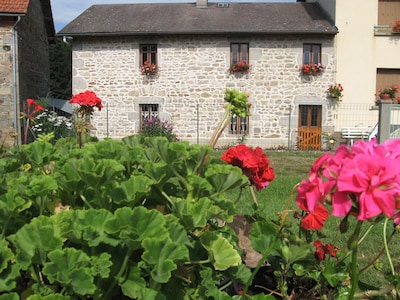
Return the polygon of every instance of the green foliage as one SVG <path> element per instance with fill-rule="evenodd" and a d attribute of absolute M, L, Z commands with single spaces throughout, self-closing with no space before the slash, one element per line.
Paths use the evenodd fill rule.
<path fill-rule="evenodd" d="M 225 225 L 215 226 L 216 219 L 223 223 L 230 222 L 237 213 L 235 202 L 227 194 L 238 186 L 246 184 L 247 180 L 238 169 L 211 157 L 203 164 L 212 149 L 182 142 L 170 142 L 164 137 L 150 138 L 132 136 L 119 141 L 113 140 L 86 143 L 81 149 L 72 141 L 60 139 L 55 145 L 41 141 L 10 149 L 8 158 L 0 159 L 0 222 L 2 229 L 0 243 L 0 299 L 18 299 L 24 294 L 27 299 L 175 299 L 198 299 L 203 297 L 205 290 L 209 299 L 229 299 L 229 295 L 219 284 L 228 277 L 231 281 L 245 284 L 251 273 L 242 263 L 241 250 L 237 248 L 235 233 Z"/>

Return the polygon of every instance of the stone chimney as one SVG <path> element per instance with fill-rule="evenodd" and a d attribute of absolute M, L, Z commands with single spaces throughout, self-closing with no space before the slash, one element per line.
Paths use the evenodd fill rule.
<path fill-rule="evenodd" d="M 208 2 L 208 0 L 196 0 L 196 7 L 201 8 L 207 8 Z"/>

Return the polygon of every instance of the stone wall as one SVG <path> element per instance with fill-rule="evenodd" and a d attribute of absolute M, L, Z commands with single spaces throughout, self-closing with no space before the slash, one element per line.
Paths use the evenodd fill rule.
<path fill-rule="evenodd" d="M 138 132 L 140 124 L 139 120 L 139 104 L 148 103 L 159 104 L 162 118 L 171 120 L 179 138 L 194 143 L 206 144 L 224 112 L 224 93 L 226 88 L 235 88 L 250 94 L 251 112 L 249 132 L 245 142 L 251 145 L 268 145 L 273 146 L 286 145 L 290 134 L 294 141 L 296 137 L 298 104 L 316 104 L 323 105 L 323 127 L 332 129 L 335 110 L 335 106 L 326 96 L 326 89 L 334 80 L 335 63 L 333 43 L 333 38 L 321 37 L 314 38 L 293 36 L 247 36 L 239 38 L 233 38 L 225 36 L 163 36 L 161 37 L 139 37 L 84 39 L 74 38 L 73 43 L 73 94 L 92 89 L 104 102 L 105 108 L 100 112 L 96 112 L 92 121 L 94 127 L 92 133 L 100 138 L 108 137 L 121 138 Z M 321 76 L 302 76 L 299 71 L 302 61 L 303 43 L 322 43 L 322 63 L 327 67 Z M 251 73 L 242 75 L 229 74 L 230 42 L 249 42 Z M 141 75 L 139 68 L 139 44 L 151 44 L 158 45 L 158 60 L 160 68 L 159 74 L 152 78 Z M 220 146 L 236 142 L 239 136 L 229 134 L 227 130 L 220 139 Z"/>
<path fill-rule="evenodd" d="M 4 17 L 0 18 L 0 127 L 2 132 L 2 136 L 8 136 L 8 132 L 15 132 L 19 133 L 17 141 L 21 141 L 20 120 L 19 110 L 24 107 L 27 98 L 35 98 L 47 96 L 50 86 L 50 78 L 49 45 L 40 0 L 31 0 L 29 6 L 27 14 L 17 22 L 17 18 L 8 18 Z M 12 138 L 9 143 L 16 142 Z M 16 23 L 15 31 L 12 30 Z M 16 61 L 17 67 L 13 68 Z"/>
<path fill-rule="evenodd" d="M 15 132 L 14 126 L 15 120 L 15 110 L 13 98 L 13 80 L 12 53 L 11 49 L 12 43 L 12 28 L 11 26 L 12 22 L 6 21 L 2 21 L 0 24 L 0 130 L 1 140 L 6 139 L 7 143 L 12 143 L 13 141 L 9 134 Z"/>

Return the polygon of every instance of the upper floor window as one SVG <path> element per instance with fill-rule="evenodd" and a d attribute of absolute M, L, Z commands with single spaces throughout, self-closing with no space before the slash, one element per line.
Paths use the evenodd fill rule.
<path fill-rule="evenodd" d="M 157 45 L 153 44 L 148 44 L 146 45 L 140 45 L 140 65 L 143 65 L 146 60 L 149 64 L 151 64 L 157 65 Z"/>
<path fill-rule="evenodd" d="M 304 44 L 303 47 L 303 64 L 305 65 L 322 63 L 321 60 L 321 44 Z"/>
<path fill-rule="evenodd" d="M 400 20 L 400 1 L 398 0 L 379 0 L 378 5 L 378 25 L 394 25 L 396 20 Z"/>
<path fill-rule="evenodd" d="M 230 64 L 233 65 L 238 63 L 239 62 L 244 60 L 249 61 L 249 44 L 247 43 L 231 43 L 231 53 Z"/>

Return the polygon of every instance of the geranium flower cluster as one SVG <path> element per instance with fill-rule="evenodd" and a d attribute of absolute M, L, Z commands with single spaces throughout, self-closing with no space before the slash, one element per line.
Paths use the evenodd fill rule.
<path fill-rule="evenodd" d="M 336 246 L 332 244 L 326 244 L 324 245 L 320 240 L 316 240 L 314 243 L 315 250 L 314 254 L 315 258 L 319 261 L 321 261 L 325 260 L 326 255 L 328 255 L 332 257 L 337 257 L 337 253 L 339 250 L 340 249 Z"/>
<path fill-rule="evenodd" d="M 341 101 L 341 97 L 343 97 L 343 87 L 340 83 L 337 83 L 330 85 L 327 91 L 329 95 L 330 96 L 335 98 L 339 101 Z"/>
<path fill-rule="evenodd" d="M 240 61 L 235 64 L 231 65 L 231 66 L 229 70 L 234 73 L 239 72 L 245 72 L 249 73 L 251 70 L 251 66 L 252 66 L 247 60 L 244 60 Z"/>
<path fill-rule="evenodd" d="M 324 66 L 320 63 L 316 63 L 314 64 L 303 64 L 300 70 L 302 74 L 307 75 L 315 75 L 319 73 L 322 73 L 324 69 Z"/>
<path fill-rule="evenodd" d="M 34 121 L 34 119 L 37 113 L 38 113 L 45 110 L 45 108 L 41 106 L 33 99 L 28 98 L 27 100 L 26 98 L 27 105 L 24 109 L 24 110 L 25 111 L 20 113 L 22 118 L 28 119 L 32 121 Z"/>
<path fill-rule="evenodd" d="M 230 164 L 238 167 L 242 169 L 243 174 L 249 178 L 251 185 L 254 185 L 258 191 L 268 186 L 269 183 L 273 180 L 275 176 L 273 168 L 269 166 L 268 156 L 264 154 L 261 148 L 257 147 L 253 149 L 243 144 L 238 145 L 230 148 L 222 154 L 221 159 Z"/>
<path fill-rule="evenodd" d="M 387 140 L 380 145 L 373 139 L 369 141 L 358 141 L 350 147 L 343 145 L 338 148 L 333 155 L 329 152 L 321 156 L 310 169 L 309 178 L 301 183 L 297 189 L 296 204 L 308 214 L 303 218 L 301 225 L 306 229 L 321 229 L 328 216 L 328 211 L 325 205 L 332 205 L 332 216 L 343 217 L 352 215 L 361 221 L 384 215 L 389 218 L 393 218 L 396 224 L 400 224 L 400 139 Z"/>
<path fill-rule="evenodd" d="M 143 65 L 140 66 L 140 70 L 142 74 L 147 76 L 156 75 L 158 73 L 158 69 L 159 69 L 157 65 L 156 64 L 152 64 L 147 61 L 144 61 Z"/>
<path fill-rule="evenodd" d="M 94 107 L 98 107 L 99 111 L 103 108 L 102 101 L 101 99 L 97 97 L 95 93 L 91 91 L 84 91 L 86 92 L 82 92 L 75 95 L 70 99 L 69 103 L 73 104 L 77 104 L 80 105 L 79 111 L 80 111 L 82 116 L 85 115 L 90 115 L 94 112 Z"/>

